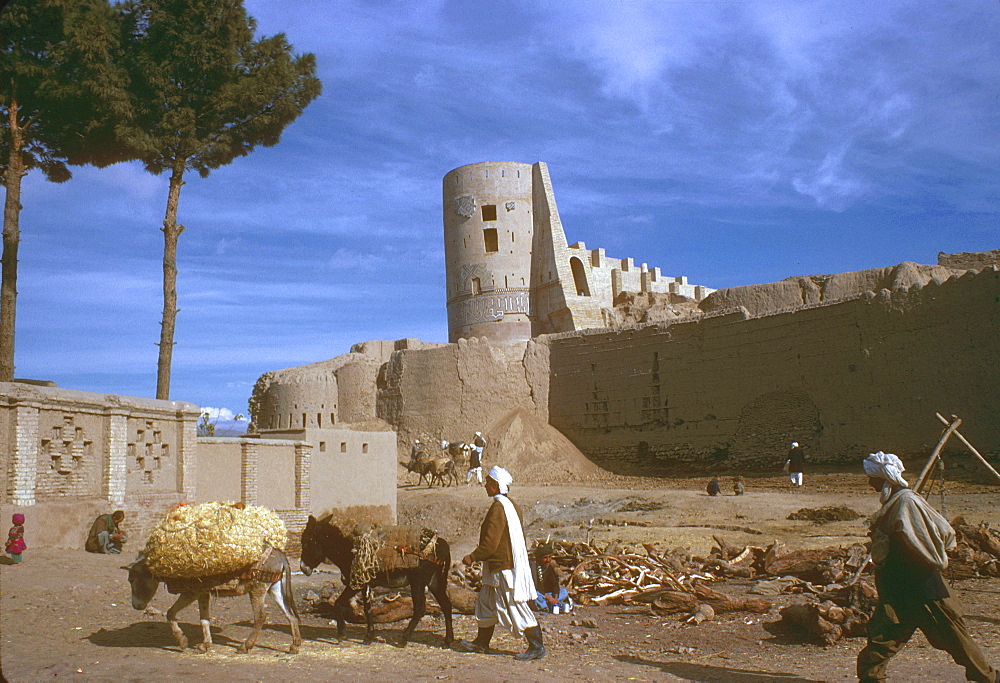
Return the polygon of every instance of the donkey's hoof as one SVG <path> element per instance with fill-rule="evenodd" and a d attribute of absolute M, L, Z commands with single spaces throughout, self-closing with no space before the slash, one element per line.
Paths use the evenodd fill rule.
<path fill-rule="evenodd" d="M 210 644 L 202 643 L 194 647 L 194 649 L 197 653 L 202 654 L 206 653 L 210 650 L 211 646 Z"/>

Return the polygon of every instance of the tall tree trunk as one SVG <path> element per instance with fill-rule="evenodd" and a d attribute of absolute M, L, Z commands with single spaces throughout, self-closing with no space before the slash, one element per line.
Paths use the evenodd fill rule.
<path fill-rule="evenodd" d="M 177 294 L 176 290 L 177 270 L 176 260 L 178 239 L 185 227 L 177 224 L 177 213 L 186 160 L 181 159 L 175 162 L 170 181 L 166 213 L 162 230 L 164 235 L 163 276 L 163 307 L 157 371 L 156 399 L 169 400 L 172 358 L 177 307 Z"/>
<path fill-rule="evenodd" d="M 18 106 L 16 100 L 12 100 L 8 110 L 11 147 L 6 174 L 4 180 L 6 195 L 4 211 L 2 269 L 0 288 L 0 381 L 8 382 L 13 380 L 15 367 L 14 363 L 18 252 L 20 235 L 19 227 L 20 199 L 22 179 L 26 172 L 21 157 L 23 142 L 22 132 L 18 120 Z"/>

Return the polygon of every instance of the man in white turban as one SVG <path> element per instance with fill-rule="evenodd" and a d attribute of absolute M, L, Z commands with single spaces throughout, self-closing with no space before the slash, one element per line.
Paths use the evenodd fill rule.
<path fill-rule="evenodd" d="M 483 451 L 487 443 L 481 432 L 476 431 L 471 443 L 471 448 L 469 464 L 467 472 L 467 484 L 471 484 L 472 479 L 474 476 L 479 484 L 483 484 L 482 473 L 482 469 Z"/>
<path fill-rule="evenodd" d="M 528 650 L 515 656 L 519 661 L 538 659 L 545 655 L 541 631 L 529 605 L 536 596 L 522 525 L 520 509 L 506 496 L 513 478 L 505 468 L 494 466 L 489 472 L 484 483 L 485 490 L 494 500 L 482 524 L 479 545 L 462 560 L 467 566 L 475 561 L 484 562 L 483 585 L 476 602 L 475 613 L 478 624 L 478 635 L 473 641 L 461 640 L 456 649 L 465 652 L 486 653 L 496 625 L 501 624 L 516 635 L 523 634 L 528 642 Z"/>
<path fill-rule="evenodd" d="M 885 681 L 888 662 L 905 644 L 919 627 L 933 647 L 947 651 L 958 664 L 965 666 L 967 680 L 1000 683 L 1000 672 L 990 666 L 966 629 L 960 604 L 942 580 L 941 572 L 948 564 L 947 550 L 955 545 L 955 534 L 948 522 L 918 494 L 911 490 L 902 475 L 905 467 L 896 455 L 879 451 L 868 456 L 862 463 L 871 487 L 880 493 L 881 509 L 870 519 L 871 555 L 874 565 L 879 601 L 867 626 L 868 642 L 857 658 L 857 674 L 860 681 Z"/>
<path fill-rule="evenodd" d="M 792 485 L 801 487 L 803 483 L 803 473 L 806 454 L 802 446 L 797 442 L 792 442 L 786 462 L 786 467 L 789 474 L 789 478 Z"/>

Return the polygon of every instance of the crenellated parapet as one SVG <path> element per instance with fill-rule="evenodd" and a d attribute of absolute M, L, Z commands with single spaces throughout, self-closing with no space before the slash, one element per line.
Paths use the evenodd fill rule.
<path fill-rule="evenodd" d="M 518 343 L 539 335 L 604 326 L 617 296 L 622 292 L 673 294 L 700 301 L 713 289 L 688 284 L 686 276 L 664 277 L 658 267 L 636 266 L 633 258 L 607 258 L 603 249 L 587 250 L 582 241 L 568 246 L 548 171 L 545 163 L 484 162 L 456 168 L 443 178 L 443 214 L 450 342 L 479 336 L 503 343 Z"/>

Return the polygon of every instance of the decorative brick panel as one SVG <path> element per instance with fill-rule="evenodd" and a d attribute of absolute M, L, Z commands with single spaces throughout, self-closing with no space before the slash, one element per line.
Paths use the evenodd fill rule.
<path fill-rule="evenodd" d="M 241 500 L 248 505 L 258 505 L 258 473 L 259 451 L 258 445 L 250 440 L 244 440 L 241 444 Z"/>
<path fill-rule="evenodd" d="M 28 404 L 16 406 L 14 421 L 14 445 L 10 478 L 8 484 L 11 502 L 16 505 L 34 505 L 37 474 L 37 463 L 39 459 L 39 438 L 38 434 L 39 412 L 37 405 Z"/>

